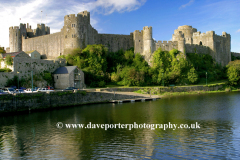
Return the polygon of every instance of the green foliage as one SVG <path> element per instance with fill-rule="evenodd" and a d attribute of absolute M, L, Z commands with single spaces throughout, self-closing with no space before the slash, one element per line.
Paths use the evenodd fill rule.
<path fill-rule="evenodd" d="M 240 57 L 235 57 L 232 53 L 231 55 L 231 61 L 240 60 Z"/>
<path fill-rule="evenodd" d="M 104 81 L 104 84 L 106 81 L 110 81 L 110 77 L 108 73 L 106 72 L 107 70 L 107 59 L 106 59 L 108 52 L 107 48 L 103 45 L 88 45 L 85 49 L 81 49 L 79 48 L 71 50 L 66 51 L 64 52 L 70 53 L 59 57 L 60 58 L 64 58 L 67 60 L 67 64 L 70 65 L 75 65 L 77 66 L 85 72 L 85 78 L 89 80 L 85 82 L 87 83 L 86 84 L 92 87 L 96 87 L 99 86 L 99 81 Z"/>
<path fill-rule="evenodd" d="M 227 66 L 227 72 L 228 80 L 231 86 L 232 85 L 239 85 L 240 83 L 240 60 L 237 60 L 229 62 L 229 64 Z"/>
<path fill-rule="evenodd" d="M 113 82 L 117 82 L 121 79 L 120 78 L 119 74 L 118 74 L 114 72 L 111 74 L 111 81 Z"/>
<path fill-rule="evenodd" d="M 18 86 L 18 76 L 14 76 L 12 79 L 8 79 L 6 85 L 6 86 L 10 87 L 11 86 Z"/>
<path fill-rule="evenodd" d="M 44 71 L 43 75 L 43 79 L 47 82 L 48 85 L 53 85 L 53 83 L 54 81 L 51 73 L 47 71 Z"/>
<path fill-rule="evenodd" d="M 187 53 L 187 58 L 190 63 L 195 69 L 196 70 L 199 77 L 200 81 L 206 81 L 206 73 L 207 71 L 208 78 L 208 82 L 209 82 L 226 78 L 226 75 L 225 68 L 215 62 L 212 57 L 208 54 L 201 54 L 191 53 Z"/>
<path fill-rule="evenodd" d="M 84 49 L 79 48 L 67 51 L 64 53 L 70 53 L 59 57 L 67 60 L 68 65 L 76 65 L 83 70 L 85 74 L 86 84 L 91 87 L 104 87 L 105 85 L 110 83 L 115 84 L 119 84 L 127 86 L 161 85 L 166 84 L 164 85 L 177 84 L 184 85 L 190 83 L 196 83 L 202 80 L 206 81 L 206 71 L 208 74 L 208 81 L 222 79 L 226 77 L 224 68 L 214 62 L 211 56 L 207 54 L 202 54 L 190 53 L 186 55 L 175 49 L 169 51 L 162 51 L 160 48 L 153 53 L 152 58 L 152 67 L 149 66 L 140 53 L 134 53 L 134 49 L 132 48 L 126 51 L 120 50 L 117 52 L 108 53 L 108 50 L 102 45 L 89 45 Z"/>
<path fill-rule="evenodd" d="M 12 72 L 12 70 L 8 68 L 2 68 L 1 70 L 0 68 L 0 72 Z"/>
<path fill-rule="evenodd" d="M 185 58 L 184 54 L 179 52 L 178 50 L 174 49 L 168 52 L 169 51 L 162 51 L 160 47 L 158 50 L 154 52 L 152 60 L 153 66 L 151 72 L 152 78 L 152 82 L 155 84 L 159 85 L 164 83 L 166 85 L 178 83 L 185 83 L 187 82 L 185 76 L 186 78 L 187 73 L 189 70 L 189 64 Z"/>
<path fill-rule="evenodd" d="M 0 53 L 6 53 L 6 50 L 5 52 L 4 47 L 0 47 Z"/>
<path fill-rule="evenodd" d="M 12 59 L 11 55 L 7 55 L 5 59 L 6 64 L 9 65 L 13 65 L 13 57 Z"/>
<path fill-rule="evenodd" d="M 191 68 L 189 72 L 188 73 L 188 78 L 189 82 L 193 84 L 197 82 L 198 78 L 198 76 L 195 70 L 195 68 Z"/>
<path fill-rule="evenodd" d="M 100 87 L 105 87 L 105 82 L 104 81 L 100 81 L 98 85 Z"/>

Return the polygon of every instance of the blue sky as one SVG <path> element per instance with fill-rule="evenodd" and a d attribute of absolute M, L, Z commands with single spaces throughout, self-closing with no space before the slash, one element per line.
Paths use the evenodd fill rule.
<path fill-rule="evenodd" d="M 4 47 L 9 47 L 9 26 L 18 26 L 20 22 L 23 23 L 29 23 L 35 29 L 38 23 L 46 23 L 51 29 L 51 33 L 59 32 L 63 25 L 64 16 L 68 14 L 76 14 L 84 10 L 90 11 L 91 17 L 91 24 L 99 33 L 120 34 L 129 34 L 135 30 L 141 30 L 145 26 L 153 26 L 153 38 L 156 40 L 171 40 L 173 34 L 175 29 L 182 25 L 191 25 L 199 31 L 204 32 L 213 30 L 216 34 L 221 35 L 223 31 L 231 34 L 231 52 L 240 52 L 240 0 L 180 0 L 127 0 L 67 0 L 69 1 L 60 0 L 0 0 L 1 9 L 0 12 L 0 45 Z"/>

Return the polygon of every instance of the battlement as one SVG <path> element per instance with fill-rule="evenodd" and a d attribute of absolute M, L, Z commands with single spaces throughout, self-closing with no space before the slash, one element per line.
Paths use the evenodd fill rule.
<path fill-rule="evenodd" d="M 85 11 L 79 12 L 78 15 L 86 16 L 90 16 L 90 11 L 89 13 L 86 9 Z"/>
<path fill-rule="evenodd" d="M 176 43 L 177 45 L 177 41 L 157 41 L 158 44 L 169 44 Z"/>
<path fill-rule="evenodd" d="M 135 29 L 134 33 L 142 33 L 142 31 L 136 30 Z"/>
<path fill-rule="evenodd" d="M 211 35 L 215 35 L 215 31 L 207 31 L 206 34 Z"/>
<path fill-rule="evenodd" d="M 143 30 L 152 30 L 152 28 L 153 27 L 149 26 L 150 27 L 147 26 L 143 27 Z"/>
<path fill-rule="evenodd" d="M 192 26 L 186 25 L 182 25 L 184 26 L 179 26 L 178 29 L 192 29 Z"/>
<path fill-rule="evenodd" d="M 215 34 L 215 32 L 213 31 L 208 31 L 205 33 L 201 33 L 199 30 L 198 32 L 194 32 L 193 35 L 193 37 L 204 36 L 214 36 Z"/>
<path fill-rule="evenodd" d="M 9 30 L 14 30 L 19 29 L 19 26 L 13 26 L 9 27 Z"/>
<path fill-rule="evenodd" d="M 165 51 L 169 51 L 173 49 L 178 49 L 178 41 L 159 41 L 154 45 L 156 46 L 156 50 L 161 47 L 162 50 Z"/>
<path fill-rule="evenodd" d="M 182 25 L 184 26 L 179 26 L 177 30 L 193 30 L 191 31 L 196 32 L 197 30 L 198 29 L 191 27 L 193 26 L 186 25 Z"/>
<path fill-rule="evenodd" d="M 65 16 L 63 17 L 65 18 L 69 18 L 67 17 L 71 18 L 75 18 L 77 16 L 74 14 L 70 14 Z"/>

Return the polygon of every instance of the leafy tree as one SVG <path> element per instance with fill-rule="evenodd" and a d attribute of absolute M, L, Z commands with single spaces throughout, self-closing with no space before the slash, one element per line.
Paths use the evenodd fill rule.
<path fill-rule="evenodd" d="M 198 78 L 198 76 L 196 72 L 194 66 L 193 69 L 192 67 L 188 73 L 188 78 L 189 82 L 193 83 L 192 84 L 197 82 Z"/>
<path fill-rule="evenodd" d="M 53 85 L 53 83 L 54 81 L 51 73 L 47 71 L 44 71 L 43 75 L 43 79 L 47 82 L 48 85 Z"/>
<path fill-rule="evenodd" d="M 237 60 L 229 62 L 229 64 L 227 66 L 227 72 L 228 80 L 231 86 L 232 85 L 239 85 L 240 83 L 240 60 Z"/>
<path fill-rule="evenodd" d="M 6 64 L 9 65 L 13 65 L 13 57 L 12 59 L 11 55 L 7 55 L 5 59 Z"/>
<path fill-rule="evenodd" d="M 6 53 L 6 50 L 5 52 L 4 47 L 0 47 L 0 53 Z"/>

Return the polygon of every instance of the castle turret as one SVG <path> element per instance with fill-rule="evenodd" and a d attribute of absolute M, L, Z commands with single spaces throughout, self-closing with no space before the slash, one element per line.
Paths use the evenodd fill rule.
<path fill-rule="evenodd" d="M 183 26 L 179 26 L 178 29 L 174 30 L 173 39 L 171 40 L 176 41 L 177 41 L 177 38 L 178 40 L 181 33 L 182 35 L 185 39 L 185 43 L 189 44 L 193 44 L 193 39 L 192 39 L 194 31 L 195 32 L 197 32 L 197 29 L 196 28 L 192 28 L 192 26 L 185 25 Z"/>
<path fill-rule="evenodd" d="M 153 46 L 152 31 L 152 27 L 145 26 L 144 28 L 143 26 L 143 53 L 146 57 L 147 54 L 151 54 L 153 50 Z"/>
<path fill-rule="evenodd" d="M 133 33 L 134 47 L 134 52 L 137 53 L 143 53 L 143 32 L 142 31 L 140 32 L 139 30 L 135 30 Z"/>
<path fill-rule="evenodd" d="M 50 28 L 46 26 L 44 25 L 46 24 L 41 23 L 43 24 L 37 24 L 37 27 L 34 31 L 34 35 L 35 37 L 40 36 L 41 36 L 45 35 L 50 34 Z"/>
<path fill-rule="evenodd" d="M 20 38 L 21 40 L 21 35 L 20 30 L 18 26 L 13 26 L 15 27 L 10 27 L 9 30 L 9 42 L 10 52 L 17 52 L 21 51 L 21 42 Z"/>
<path fill-rule="evenodd" d="M 78 27 L 77 18 L 75 15 L 76 14 L 69 14 L 71 15 L 66 15 L 64 18 L 63 37 L 64 35 L 64 48 L 67 49 L 71 49 L 79 47 L 79 45 L 77 41 L 77 37 L 79 36 L 77 32 L 77 29 L 76 28 Z"/>
<path fill-rule="evenodd" d="M 178 50 L 185 54 L 186 54 L 185 47 L 185 38 L 180 38 L 178 41 Z"/>

